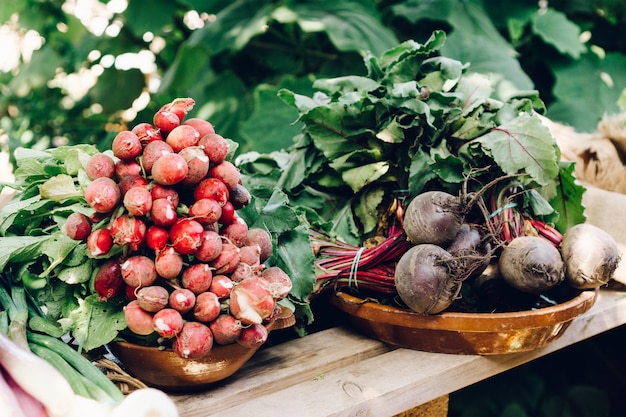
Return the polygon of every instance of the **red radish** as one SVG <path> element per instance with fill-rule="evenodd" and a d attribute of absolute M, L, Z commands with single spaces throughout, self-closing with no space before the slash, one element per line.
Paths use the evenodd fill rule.
<path fill-rule="evenodd" d="M 143 187 L 133 187 L 124 194 L 123 201 L 123 205 L 132 216 L 142 216 L 147 214 L 150 212 L 152 205 L 152 197 L 150 191 Z"/>
<path fill-rule="evenodd" d="M 558 249 L 545 238 L 533 235 L 516 237 L 504 247 L 498 260 L 498 268 L 503 279 L 514 288 L 524 293 L 539 294 L 555 287 L 565 279 L 565 264 Z"/>
<path fill-rule="evenodd" d="M 121 246 L 128 245 L 133 250 L 137 250 L 145 240 L 146 230 L 146 225 L 144 221 L 137 217 L 122 215 L 112 220 L 109 227 L 109 231 L 113 239 L 114 244 Z"/>
<path fill-rule="evenodd" d="M 114 138 L 112 144 L 113 155 L 122 160 L 130 160 L 135 158 L 141 154 L 142 150 L 142 145 L 137 135 L 131 131 L 126 130 L 118 133 Z"/>
<path fill-rule="evenodd" d="M 182 123 L 185 125 L 193 126 L 202 138 L 204 135 L 216 133 L 215 132 L 213 125 L 209 122 L 205 120 L 198 118 L 189 118 Z"/>
<path fill-rule="evenodd" d="M 222 230 L 222 235 L 235 245 L 239 247 L 244 246 L 247 240 L 248 236 L 248 225 L 242 218 L 238 217 L 233 222 L 225 226 Z"/>
<path fill-rule="evenodd" d="M 136 288 L 131 286 L 127 284 L 125 284 L 124 292 L 125 292 L 126 297 L 130 300 L 136 300 Z"/>
<path fill-rule="evenodd" d="M 178 215 L 172 202 L 169 198 L 160 198 L 156 199 L 153 199 L 150 214 L 151 219 L 155 225 L 167 228 L 171 226 L 175 223 L 178 218 Z"/>
<path fill-rule="evenodd" d="M 235 284 L 231 278 L 225 275 L 215 275 L 212 279 L 209 291 L 217 295 L 219 299 L 225 299 L 229 297 L 235 285 Z"/>
<path fill-rule="evenodd" d="M 153 225 L 148 227 L 146 234 L 146 245 L 150 248 L 156 252 L 164 249 L 168 242 L 169 238 L 169 233 L 167 229 L 157 226 Z"/>
<path fill-rule="evenodd" d="M 262 263 L 266 261 L 271 256 L 273 249 L 273 244 L 271 235 L 266 229 L 258 228 L 250 228 L 248 231 L 248 237 L 247 235 L 246 245 L 251 246 L 257 244 L 260 248 L 260 262 Z"/>
<path fill-rule="evenodd" d="M 138 335 L 148 336 L 154 332 L 153 319 L 153 315 L 141 308 L 137 301 L 133 300 L 128 303 L 123 309 L 124 314 L 127 327 L 132 332 Z"/>
<path fill-rule="evenodd" d="M 123 280 L 129 285 L 136 288 L 152 285 L 156 280 L 157 274 L 154 261 L 149 257 L 142 255 L 133 255 L 121 264 L 121 272 Z"/>
<path fill-rule="evenodd" d="M 180 357 L 186 359 L 200 359 L 209 355 L 213 345 L 213 336 L 209 327 L 204 324 L 196 322 L 185 322 L 173 345 L 174 352 Z"/>
<path fill-rule="evenodd" d="M 66 220 L 62 228 L 63 232 L 71 239 L 80 241 L 88 237 L 91 232 L 92 225 L 90 219 L 84 213 L 74 212 L 69 215 Z"/>
<path fill-rule="evenodd" d="M 151 173 L 154 163 L 158 159 L 162 156 L 166 154 L 174 153 L 173 149 L 165 141 L 159 140 L 148 143 L 143 150 L 141 157 L 141 164 L 143 168 L 147 173 Z"/>
<path fill-rule="evenodd" d="M 113 245 L 113 239 L 108 229 L 104 228 L 100 228 L 92 231 L 87 238 L 87 251 L 91 257 L 97 257 L 108 254 L 111 249 Z"/>
<path fill-rule="evenodd" d="M 141 165 L 134 159 L 128 160 L 118 160 L 115 165 L 115 175 L 118 179 L 129 175 L 134 176 L 141 176 L 142 172 Z"/>
<path fill-rule="evenodd" d="M 237 184 L 234 188 L 230 190 L 229 197 L 230 202 L 236 210 L 240 209 L 247 206 L 251 201 L 252 197 L 249 191 L 246 187 L 241 184 Z"/>
<path fill-rule="evenodd" d="M 196 263 L 189 266 L 183 271 L 181 279 L 181 285 L 195 294 L 199 294 L 203 292 L 208 291 L 211 285 L 213 276 L 212 271 L 208 264 L 202 263 Z"/>
<path fill-rule="evenodd" d="M 254 275 L 254 271 L 252 267 L 248 264 L 241 262 L 239 262 L 234 269 L 230 274 L 230 278 L 236 283 L 241 281 Z"/>
<path fill-rule="evenodd" d="M 219 224 L 220 223 L 224 225 L 228 225 L 236 221 L 237 217 L 234 206 L 233 205 L 230 201 L 227 201 L 222 207 L 222 215 L 219 220 Z"/>
<path fill-rule="evenodd" d="M 218 256 L 211 262 L 211 266 L 215 269 L 215 273 L 220 274 L 228 274 L 232 272 L 236 267 L 240 260 L 240 249 L 236 246 L 230 243 L 222 243 L 222 250 Z"/>
<path fill-rule="evenodd" d="M 194 202 L 189 208 L 188 215 L 202 224 L 206 225 L 218 222 L 222 215 L 222 208 L 216 200 L 208 198 L 204 198 Z"/>
<path fill-rule="evenodd" d="M 292 281 L 286 272 L 284 272 L 280 267 L 272 266 L 263 270 L 261 277 L 269 283 L 269 290 L 273 297 L 278 300 L 285 298 L 290 292 L 292 288 Z"/>
<path fill-rule="evenodd" d="M 152 200 L 163 198 L 168 199 L 172 203 L 173 207 L 178 207 L 180 200 L 178 191 L 172 186 L 167 186 L 159 184 L 154 184 L 151 189 Z"/>
<path fill-rule="evenodd" d="M 200 146 L 191 146 L 181 150 L 179 153 L 187 162 L 188 166 L 188 174 L 181 182 L 182 185 L 189 186 L 195 185 L 205 178 L 209 170 L 209 160 Z"/>
<path fill-rule="evenodd" d="M 165 308 L 155 313 L 152 321 L 154 330 L 162 337 L 168 339 L 174 338 L 183 328 L 184 320 L 181 314 L 177 311 L 171 308 Z"/>
<path fill-rule="evenodd" d="M 221 304 L 217 295 L 209 291 L 202 292 L 196 296 L 196 302 L 193 311 L 193 315 L 196 320 L 207 323 L 216 319 L 219 315 L 221 311 Z"/>
<path fill-rule="evenodd" d="M 230 295 L 230 313 L 245 324 L 257 324 L 261 323 L 272 314 L 276 305 L 276 302 L 271 293 L 268 284 L 264 279 L 257 277 L 253 277 L 244 280 L 236 284 Z"/>
<path fill-rule="evenodd" d="M 186 148 L 197 145 L 200 139 L 200 135 L 197 130 L 193 127 L 189 125 L 181 124 L 173 129 L 166 137 L 166 143 L 170 145 L 175 152 L 179 152 Z"/>
<path fill-rule="evenodd" d="M 196 259 L 202 262 L 209 262 L 215 260 L 219 255 L 222 251 L 223 245 L 222 238 L 217 232 L 210 230 L 205 230 L 203 233 L 200 245 L 197 249 L 194 255 Z"/>
<path fill-rule="evenodd" d="M 209 198 L 213 199 L 223 206 L 228 202 L 229 198 L 229 193 L 228 189 L 224 183 L 220 180 L 216 178 L 205 178 L 197 185 L 194 191 L 194 198 L 196 201 L 205 198 Z"/>
<path fill-rule="evenodd" d="M 148 189 L 148 180 L 144 177 L 140 175 L 125 175 L 120 179 L 118 184 L 122 197 L 132 188 L 140 187 Z"/>
<path fill-rule="evenodd" d="M 236 340 L 239 344 L 245 347 L 253 349 L 254 348 L 258 348 L 266 342 L 268 338 L 268 331 L 266 327 L 262 324 L 252 324 L 254 325 L 247 326 L 243 328 L 239 336 Z"/>
<path fill-rule="evenodd" d="M 211 329 L 213 336 L 215 342 L 221 345 L 225 345 L 235 343 L 241 332 L 243 327 L 241 321 L 240 321 L 229 314 L 224 313 L 219 315 L 216 319 L 209 323 L 209 328 Z"/>
<path fill-rule="evenodd" d="M 149 123 L 141 122 L 143 123 L 139 123 L 132 128 L 131 131 L 136 134 L 145 150 L 145 148 L 150 142 L 157 141 L 162 141 L 162 137 L 159 131 L 156 127 Z"/>
<path fill-rule="evenodd" d="M 172 153 L 168 154 L 165 154 L 158 158 L 154 163 L 151 171 L 154 181 L 159 184 L 166 185 L 173 185 L 182 181 L 187 175 L 189 170 L 188 165 L 184 158 L 180 155 L 176 153 Z"/>
<path fill-rule="evenodd" d="M 106 154 L 102 153 L 96 153 L 90 157 L 85 166 L 85 171 L 89 179 L 93 181 L 97 178 L 102 177 L 107 177 L 112 178 L 115 173 L 115 161 L 111 157 Z"/>
<path fill-rule="evenodd" d="M 196 300 L 196 296 L 191 290 L 184 288 L 176 288 L 169 296 L 169 303 L 170 307 L 178 311 L 182 314 L 184 314 L 192 310 L 195 305 Z"/>
<path fill-rule="evenodd" d="M 245 245 L 240 248 L 240 262 L 251 266 L 256 267 L 260 266 L 261 262 L 260 263 L 261 249 L 257 243 L 253 245 Z"/>
<path fill-rule="evenodd" d="M 410 242 L 415 244 L 428 243 L 439 245 L 447 244 L 455 238 L 464 221 L 460 204 L 459 199 L 451 194 L 441 191 L 429 191 L 418 195 L 410 202 L 405 211 L 403 225 L 407 238 Z"/>
<path fill-rule="evenodd" d="M 136 299 L 138 303 L 145 311 L 154 313 L 163 309 L 168 305 L 169 297 L 168 291 L 164 287 L 157 285 L 151 285 L 149 286 L 141 287 L 136 292 Z"/>
<path fill-rule="evenodd" d="M 178 119 L 182 122 L 187 113 L 192 109 L 195 104 L 195 100 L 191 98 L 176 98 L 170 103 L 162 106 L 162 110 L 170 111 L 177 115 Z"/>
<path fill-rule="evenodd" d="M 125 287 L 125 283 L 122 278 L 120 264 L 115 260 L 106 260 L 98 269 L 94 277 L 93 285 L 100 301 L 106 301 L 115 296 L 121 293 L 122 289 Z"/>
<path fill-rule="evenodd" d="M 170 241 L 176 251 L 182 254 L 193 254 L 200 247 L 204 232 L 203 226 L 198 222 L 189 218 L 181 218 L 173 224 L 170 230 Z"/>
<path fill-rule="evenodd" d="M 102 213 L 106 213 L 111 211 L 118 206 L 121 200 L 121 192 L 119 186 L 113 179 L 106 177 L 100 177 L 91 182 L 86 188 L 84 193 L 87 203 L 97 212 Z"/>
<path fill-rule="evenodd" d="M 212 166 L 209 172 L 210 177 L 216 178 L 222 181 L 227 187 L 229 191 L 234 189 L 240 182 L 241 177 L 239 169 L 232 163 L 229 161 L 225 160 L 220 163 Z"/>
<path fill-rule="evenodd" d="M 183 266 L 183 260 L 182 255 L 177 252 L 173 247 L 169 246 L 156 253 L 155 260 L 155 266 L 158 275 L 166 279 L 174 279 L 181 273 Z"/>
<path fill-rule="evenodd" d="M 176 113 L 162 109 L 158 110 L 153 117 L 153 124 L 159 129 L 161 133 L 166 135 L 176 127 L 180 124 L 180 120 Z"/>
<path fill-rule="evenodd" d="M 212 164 L 218 164 L 225 160 L 228 154 L 229 150 L 229 146 L 228 142 L 225 138 L 218 134 L 214 133 L 210 134 L 207 134 L 201 137 L 198 145 L 203 147 L 205 153 L 209 158 Z"/>

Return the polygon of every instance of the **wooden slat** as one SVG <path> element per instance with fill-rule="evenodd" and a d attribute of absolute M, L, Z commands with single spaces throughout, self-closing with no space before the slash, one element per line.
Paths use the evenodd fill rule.
<path fill-rule="evenodd" d="M 437 354 L 406 349 L 392 349 L 380 343 L 354 334 L 350 329 L 334 328 L 268 349 L 253 359 L 243 372 L 222 387 L 192 396 L 176 397 L 182 417 L 195 416 L 253 416 L 291 417 L 295 416 L 316 417 L 343 416 L 391 416 L 425 403 L 517 366 L 626 323 L 626 293 L 602 290 L 593 308 L 582 316 L 578 317 L 561 337 L 544 348 L 525 353 L 490 356 Z"/>

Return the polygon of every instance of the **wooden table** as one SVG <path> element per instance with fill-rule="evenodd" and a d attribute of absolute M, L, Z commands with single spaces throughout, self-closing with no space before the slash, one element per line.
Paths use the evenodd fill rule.
<path fill-rule="evenodd" d="M 437 399 L 482 380 L 626 323 L 626 292 L 601 290 L 595 305 L 586 313 L 576 318 L 560 338 L 543 348 L 531 352 L 491 356 L 438 354 L 393 347 L 361 335 L 346 327 L 335 327 L 261 350 L 236 374 L 209 390 L 191 395 L 173 395 L 182 417 L 203 416 L 308 417 L 346 416 L 393 416 Z"/>

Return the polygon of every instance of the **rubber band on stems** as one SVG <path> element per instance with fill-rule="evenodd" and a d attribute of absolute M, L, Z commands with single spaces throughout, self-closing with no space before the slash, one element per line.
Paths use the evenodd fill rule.
<path fill-rule="evenodd" d="M 358 280 L 356 276 L 358 270 L 358 266 L 360 259 L 361 255 L 366 248 L 364 247 L 360 247 L 355 255 L 351 265 L 350 271 L 348 279 L 348 285 L 350 288 L 354 282 L 354 288 L 358 289 Z"/>

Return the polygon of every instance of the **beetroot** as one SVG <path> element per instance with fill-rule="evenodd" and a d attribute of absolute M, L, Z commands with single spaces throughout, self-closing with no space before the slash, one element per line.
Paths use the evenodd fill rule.
<path fill-rule="evenodd" d="M 194 308 L 196 300 L 196 296 L 191 290 L 184 288 L 177 288 L 170 294 L 169 299 L 169 303 L 170 307 L 176 310 L 182 314 L 184 314 L 190 311 Z"/>
<path fill-rule="evenodd" d="M 458 198 L 442 191 L 429 191 L 418 195 L 410 202 L 405 211 L 403 226 L 408 240 L 414 244 L 429 243 L 439 245 L 444 245 L 454 239 L 464 221 Z"/>
<path fill-rule="evenodd" d="M 462 280 L 456 278 L 450 267 L 453 258 L 451 254 L 439 246 L 431 244 L 420 244 L 412 247 L 404 253 L 398 261 L 395 270 L 394 281 L 398 294 L 403 302 L 412 310 L 419 313 L 432 314 L 438 313 L 449 307 L 456 297 L 461 287 Z"/>
<path fill-rule="evenodd" d="M 503 250 L 498 260 L 498 267 L 503 279 L 514 288 L 525 293 L 538 294 L 553 288 L 562 282 L 565 277 L 565 265 L 559 252 L 547 239 L 537 236 L 532 235 L 515 237 Z"/>
<path fill-rule="evenodd" d="M 213 345 L 213 336 L 209 327 L 201 323 L 195 322 L 186 322 L 177 336 L 172 347 L 179 357 L 187 359 L 200 359 L 209 355 Z"/>
<path fill-rule="evenodd" d="M 225 345 L 235 343 L 241 332 L 243 327 L 241 321 L 229 314 L 224 313 L 219 315 L 216 319 L 210 322 L 209 326 L 212 332 L 213 336 L 215 342 L 221 345 Z"/>
<path fill-rule="evenodd" d="M 84 194 L 87 202 L 96 212 L 103 213 L 111 212 L 121 201 L 121 192 L 119 186 L 113 179 L 106 177 L 100 177 L 91 182 L 86 188 Z"/>

